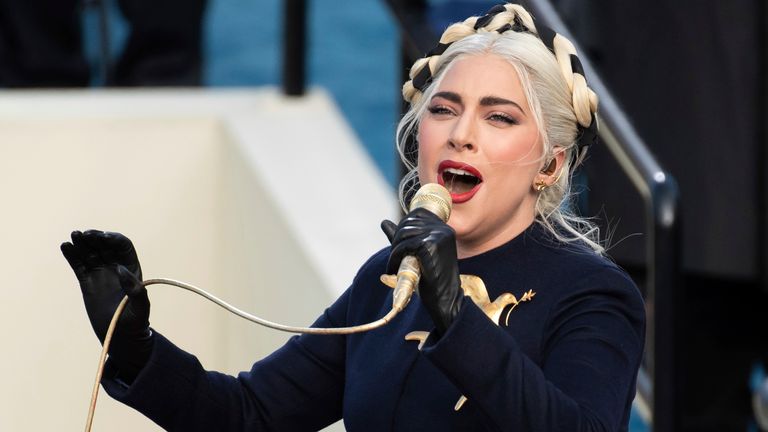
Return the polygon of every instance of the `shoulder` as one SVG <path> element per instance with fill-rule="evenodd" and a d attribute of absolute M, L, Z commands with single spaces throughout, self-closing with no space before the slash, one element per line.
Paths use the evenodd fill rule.
<path fill-rule="evenodd" d="M 626 272 L 608 257 L 593 252 L 589 249 L 583 248 L 576 250 L 572 248 L 565 248 L 560 253 L 565 257 L 562 261 L 564 269 L 571 274 L 576 286 L 586 289 L 615 290 L 640 300 L 642 299 L 640 292 L 633 280 Z"/>
<path fill-rule="evenodd" d="M 637 328 L 644 327 L 645 311 L 644 301 L 640 291 L 630 276 L 621 268 L 607 257 L 596 253 L 586 246 L 575 244 L 565 244 L 554 245 L 550 243 L 542 247 L 546 263 L 548 284 L 556 293 L 554 297 L 558 299 L 553 306 L 552 314 L 582 308 L 619 312 L 627 318 L 636 323 Z"/>
<path fill-rule="evenodd" d="M 600 254 L 584 244 L 578 243 L 563 243 L 553 239 L 540 237 L 535 240 L 539 243 L 538 248 L 543 265 L 548 268 L 554 278 L 560 279 L 565 287 L 596 287 L 603 286 L 607 288 L 613 287 L 641 298 L 639 290 L 629 275 L 608 257 Z"/>
<path fill-rule="evenodd" d="M 593 325 L 595 330 L 601 327 L 608 332 L 623 329 L 623 335 L 633 334 L 642 345 L 645 331 L 645 305 L 641 292 L 628 274 L 608 258 L 592 252 L 588 248 L 580 249 L 564 247 L 555 252 L 561 258 L 553 285 L 557 291 L 556 300 L 551 306 L 549 320 L 552 329 L 571 327 L 565 323 L 584 325 Z"/>
<path fill-rule="evenodd" d="M 543 324 L 544 331 L 542 349 L 545 357 L 560 344 L 569 341 L 580 341 L 597 340 L 620 347 L 620 351 L 640 355 L 644 345 L 646 326 L 646 315 L 644 301 L 639 289 L 626 272 L 609 259 L 586 249 L 579 250 L 571 247 L 563 247 L 552 250 L 553 257 L 559 257 L 551 262 L 554 268 L 546 286 L 552 291 L 547 296 L 550 300 Z"/>

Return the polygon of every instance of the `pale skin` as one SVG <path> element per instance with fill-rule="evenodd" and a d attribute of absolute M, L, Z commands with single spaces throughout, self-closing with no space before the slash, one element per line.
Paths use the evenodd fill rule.
<path fill-rule="evenodd" d="M 448 223 L 456 232 L 458 258 L 471 257 L 500 246 L 518 235 L 533 222 L 538 192 L 535 185 L 538 181 L 550 186 L 555 181 L 564 158 L 564 152 L 555 150 L 553 170 L 543 156 L 543 147 L 539 130 L 514 67 L 494 53 L 462 58 L 454 61 L 428 103 L 428 109 L 421 120 L 418 133 L 419 150 L 418 159 L 418 173 L 421 184 L 438 182 L 440 164 L 447 160 L 470 165 L 482 175 L 482 181 L 473 197 L 466 202 L 455 203 Z"/>

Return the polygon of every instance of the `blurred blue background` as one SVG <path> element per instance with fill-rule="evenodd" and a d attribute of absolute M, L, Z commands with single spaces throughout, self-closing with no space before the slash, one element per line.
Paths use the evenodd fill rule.
<path fill-rule="evenodd" d="M 360 0 L 347 2 L 308 1 L 308 45 L 307 74 L 309 86 L 322 86 L 331 93 L 357 135 L 387 180 L 394 186 L 397 175 L 395 146 L 393 139 L 399 103 L 399 43 L 394 23 L 382 0 Z M 274 85 L 279 86 L 281 81 L 283 2 L 278 0 L 221 0 L 209 2 L 205 26 L 205 83 L 211 86 L 226 87 Z M 99 50 L 98 17 L 95 11 L 89 11 L 85 16 L 86 55 L 95 69 L 98 64 Z M 109 12 L 112 59 L 116 58 L 124 45 L 128 29 L 112 1 Z"/>

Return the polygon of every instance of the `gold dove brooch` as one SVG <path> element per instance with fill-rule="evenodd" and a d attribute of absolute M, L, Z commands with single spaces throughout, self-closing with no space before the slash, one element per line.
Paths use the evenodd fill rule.
<path fill-rule="evenodd" d="M 508 327 L 510 313 L 520 304 L 532 300 L 535 295 L 534 290 L 527 290 L 519 300 L 515 295 L 508 293 L 504 293 L 500 295 L 491 303 L 485 284 L 478 276 L 460 274 L 461 287 L 464 292 L 465 296 L 469 296 L 472 300 L 486 315 L 489 319 L 497 325 L 500 325 L 500 320 L 503 309 L 510 305 L 513 305 L 506 314 L 505 323 Z M 409 333 L 405 336 L 405 340 L 410 341 L 419 341 L 418 348 L 420 351 L 429 335 L 429 332 L 423 331 L 414 331 Z M 397 281 L 397 276 L 384 274 L 380 278 L 381 282 L 387 286 L 394 289 Z M 457 412 L 463 406 L 467 399 L 463 394 L 453 409 Z"/>

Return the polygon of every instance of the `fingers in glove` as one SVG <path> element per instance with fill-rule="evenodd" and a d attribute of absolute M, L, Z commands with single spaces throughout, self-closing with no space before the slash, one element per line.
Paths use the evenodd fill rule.
<path fill-rule="evenodd" d="M 101 265 L 109 265 L 109 261 L 105 260 L 102 251 L 104 249 L 103 244 L 102 236 L 104 232 L 97 230 L 87 230 L 80 236 L 83 242 L 89 249 L 91 254 L 95 255 Z"/>
<path fill-rule="evenodd" d="M 383 220 L 380 226 L 382 230 L 388 239 L 391 245 L 393 241 L 397 230 L 397 224 L 389 220 Z"/>
<path fill-rule="evenodd" d="M 445 222 L 435 214 L 428 210 L 424 208 L 417 208 L 410 212 L 400 221 L 400 226 L 407 225 L 416 224 L 421 226 L 425 225 L 440 224 Z"/>
<path fill-rule="evenodd" d="M 142 278 L 140 266 L 136 252 L 130 240 L 120 233 L 95 230 L 89 230 L 81 234 L 82 241 L 89 247 L 91 252 L 103 266 L 111 266 L 120 265 L 124 266 L 136 276 L 140 281 Z"/>
<path fill-rule="evenodd" d="M 439 217 L 427 210 L 419 208 L 411 212 L 402 219 L 399 224 L 392 243 L 398 243 L 409 238 L 422 236 L 429 231 L 439 227 L 447 226 Z"/>
<path fill-rule="evenodd" d="M 395 231 L 392 242 L 392 249 L 387 267 L 389 273 L 396 272 L 404 256 L 411 255 L 416 256 L 423 265 L 430 265 L 436 251 L 432 249 L 445 242 L 455 242 L 454 230 L 434 214 L 427 210 L 419 208 L 414 210 L 403 218 Z"/>
<path fill-rule="evenodd" d="M 421 240 L 418 238 L 410 238 L 412 239 L 405 240 L 395 244 L 392 248 L 387 265 L 387 274 L 396 274 L 402 261 L 406 256 L 416 256 L 421 262 L 420 252 Z"/>
<path fill-rule="evenodd" d="M 141 280 L 131 271 L 124 266 L 117 264 L 117 270 L 118 276 L 122 290 L 127 295 L 132 298 L 147 294 L 146 290 Z"/>
<path fill-rule="evenodd" d="M 109 250 L 114 264 L 119 264 L 124 266 L 129 270 L 134 273 L 140 278 L 141 277 L 138 257 L 134 247 L 130 239 L 122 234 L 115 232 L 104 232 L 102 236 L 104 248 Z"/>
<path fill-rule="evenodd" d="M 128 304 L 124 314 L 128 314 L 132 315 L 127 330 L 139 334 L 144 334 L 147 332 L 149 325 L 150 304 L 146 288 L 142 285 L 141 281 L 136 278 L 135 275 L 123 266 L 118 265 L 117 270 L 121 286 L 123 290 L 129 298 Z"/>
<path fill-rule="evenodd" d="M 396 271 L 400 263 L 405 256 L 411 255 L 417 257 L 423 267 L 431 268 L 437 266 L 439 261 L 446 258 L 439 250 L 444 247 L 451 248 L 455 250 L 455 246 L 447 244 L 455 242 L 452 229 L 448 226 L 447 229 L 439 229 L 421 233 L 405 239 L 400 240 L 396 240 L 392 248 L 387 266 L 388 271 Z M 455 251 L 450 255 L 453 255 L 455 261 Z"/>
<path fill-rule="evenodd" d="M 83 279 L 86 268 L 82 255 L 82 251 L 71 242 L 63 242 L 60 247 L 62 253 L 79 280 Z"/>
<path fill-rule="evenodd" d="M 98 253 L 86 240 L 84 233 L 77 231 L 73 231 L 71 235 L 72 243 L 80 252 L 81 259 L 86 268 L 87 271 L 102 267 L 104 263 L 101 259 Z"/>

